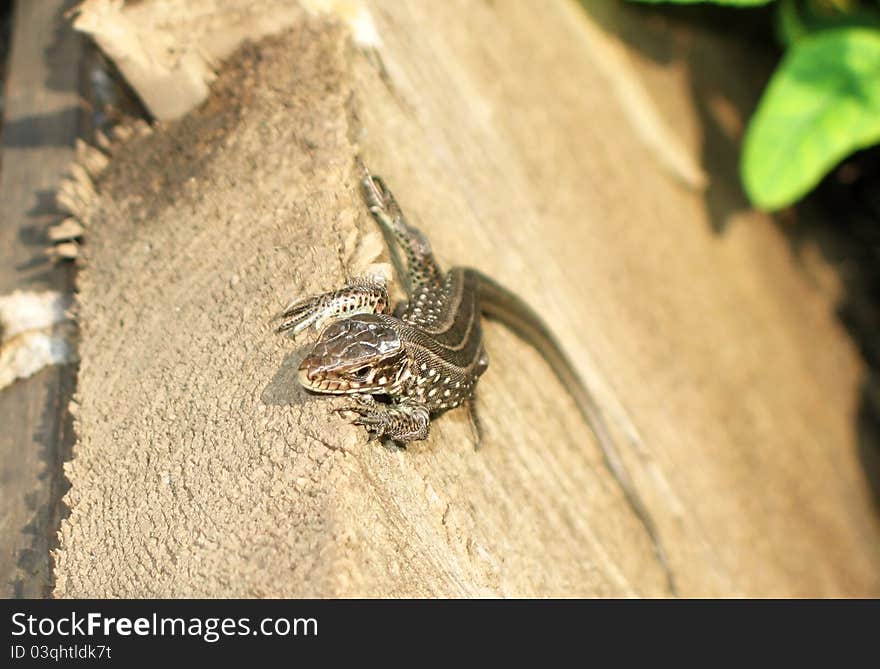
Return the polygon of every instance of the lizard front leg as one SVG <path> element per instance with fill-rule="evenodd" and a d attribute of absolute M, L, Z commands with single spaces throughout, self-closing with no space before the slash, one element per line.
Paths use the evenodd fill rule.
<path fill-rule="evenodd" d="M 292 329 L 294 336 L 313 325 L 318 331 L 327 321 L 365 313 L 385 313 L 388 309 L 389 301 L 387 288 L 384 282 L 373 278 L 364 278 L 354 280 L 341 289 L 292 302 L 275 318 L 283 319 L 276 329 L 276 333 Z"/>
<path fill-rule="evenodd" d="M 370 439 L 388 439 L 405 444 L 414 441 L 420 441 L 426 439 L 429 433 L 430 413 L 426 405 L 417 401 L 406 398 L 397 404 L 385 405 L 375 401 L 374 397 L 367 395 L 356 395 L 356 404 L 336 409 L 336 412 L 352 412 L 357 416 L 352 420 L 352 424 L 365 426 L 370 433 Z"/>

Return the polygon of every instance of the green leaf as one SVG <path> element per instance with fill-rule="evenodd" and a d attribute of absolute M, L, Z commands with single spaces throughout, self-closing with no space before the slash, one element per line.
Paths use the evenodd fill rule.
<path fill-rule="evenodd" d="M 855 27 L 822 31 L 799 39 L 789 50 L 774 74 L 747 129 L 741 163 L 741 173 L 745 190 L 753 204 L 765 210 L 773 210 L 788 206 L 813 188 L 830 169 L 854 151 L 880 142 L 880 31 L 871 28 Z"/>
<path fill-rule="evenodd" d="M 774 0 L 635 0 L 633 1 L 649 4 L 658 4 L 662 3 L 675 4 L 703 4 L 710 3 L 719 5 L 744 7 L 766 5 Z"/>
<path fill-rule="evenodd" d="M 799 39 L 806 36 L 810 33 L 810 29 L 805 23 L 800 13 L 795 0 L 782 0 L 776 7 L 775 27 L 777 38 L 783 46 L 789 47 Z"/>
<path fill-rule="evenodd" d="M 841 8 L 826 4 L 815 2 L 800 3 L 795 0 L 783 0 L 776 5 L 775 27 L 777 36 L 782 46 L 789 47 L 799 39 L 818 31 L 847 27 L 871 27 L 880 29 L 880 12 L 869 6 L 856 6 Z"/>

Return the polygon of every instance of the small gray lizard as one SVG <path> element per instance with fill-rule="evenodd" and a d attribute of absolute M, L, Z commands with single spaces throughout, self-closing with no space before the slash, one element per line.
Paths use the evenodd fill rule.
<path fill-rule="evenodd" d="M 427 439 L 432 416 L 467 403 L 479 445 L 481 433 L 474 403 L 476 383 L 489 365 L 483 344 L 481 314 L 497 319 L 541 353 L 575 401 L 597 439 L 605 461 L 634 512 L 649 535 L 673 594 L 677 589 L 652 518 L 638 494 L 593 397 L 550 330 L 532 308 L 515 295 L 475 269 L 458 267 L 442 272 L 423 233 L 406 222 L 392 194 L 379 178 L 367 174 L 362 183 L 366 204 L 385 235 L 398 274 L 404 282 L 409 299 L 391 310 L 386 284 L 379 279 L 357 279 L 338 290 L 293 302 L 281 312 L 278 332 L 289 330 L 295 335 L 312 326 L 321 332 L 314 346 L 297 371 L 301 385 L 312 392 L 350 395 L 355 403 L 336 410 L 355 413 L 353 423 L 365 426 L 373 438 L 386 438 L 400 444 Z M 399 246 L 406 258 L 405 269 L 395 245 Z M 388 404 L 376 401 L 375 394 L 390 399 Z"/>

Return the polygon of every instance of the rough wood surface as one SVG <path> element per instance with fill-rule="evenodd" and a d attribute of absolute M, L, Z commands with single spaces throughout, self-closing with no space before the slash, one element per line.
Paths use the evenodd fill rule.
<path fill-rule="evenodd" d="M 54 193 L 73 156 L 73 146 L 78 135 L 79 69 L 82 58 L 82 41 L 61 16 L 73 3 L 65 0 L 36 0 L 16 2 L 7 80 L 0 172 L 0 295 L 18 289 L 71 291 L 73 277 L 69 267 L 53 267 L 43 252 L 49 243 L 45 229 L 60 218 L 54 206 Z M 60 463 L 69 454 L 70 436 L 65 411 L 72 391 L 73 369 L 53 366 L 0 392 L 0 597 L 43 597 L 51 587 L 50 547 L 54 544 L 58 525 L 59 499 L 65 488 Z"/>
<path fill-rule="evenodd" d="M 353 47 L 342 24 L 327 16 L 302 16 L 289 33 L 243 48 L 223 69 L 206 103 L 181 121 L 160 126 L 120 147 L 101 184 L 80 283 L 82 341 L 75 448 L 56 572 L 58 596 L 665 595 L 664 579 L 647 538 L 606 470 L 592 437 L 538 355 L 498 326 L 486 327 L 491 366 L 480 385 L 485 448 L 475 453 L 466 417 L 455 411 L 435 422 L 430 440 L 403 451 L 386 450 L 330 412 L 336 401 L 304 395 L 293 380 L 303 345 L 272 334 L 266 322 L 288 298 L 336 287 L 374 229 L 356 191 L 355 154 L 386 179 L 413 221 L 425 230 L 443 262 L 479 266 L 541 308 L 604 407 L 637 486 L 654 514 L 683 595 L 839 595 L 880 593 L 880 529 L 856 452 L 855 417 L 860 364 L 823 296 L 803 277 L 782 234 L 761 216 L 744 213 L 735 180 L 735 144 L 722 133 L 755 98 L 737 74 L 753 61 L 733 46 L 699 30 L 655 23 L 616 3 L 590 3 L 591 13 L 561 0 L 541 3 L 368 3 L 382 46 L 368 54 Z M 647 121 L 622 110 L 634 90 L 656 102 Z M 645 141 L 645 127 L 668 130 L 669 142 Z M 703 163 L 712 183 L 705 192 L 691 164 Z"/>

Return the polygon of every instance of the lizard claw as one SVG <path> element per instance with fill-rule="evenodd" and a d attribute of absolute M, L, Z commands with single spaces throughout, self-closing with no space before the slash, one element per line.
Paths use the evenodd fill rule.
<path fill-rule="evenodd" d="M 284 319 L 274 330 L 278 333 L 288 330 L 293 330 L 293 334 L 295 335 L 308 328 L 311 324 L 315 322 L 319 314 L 317 313 L 319 297 L 312 297 L 292 302 L 279 313 L 273 320 Z"/>
<path fill-rule="evenodd" d="M 356 415 L 350 422 L 355 425 L 363 426 L 367 429 L 369 436 L 368 441 L 381 440 L 391 426 L 392 421 L 388 413 L 377 408 L 378 403 L 371 395 L 363 394 L 351 395 L 355 403 L 333 409 L 335 413 L 351 412 Z"/>
<path fill-rule="evenodd" d="M 364 407 L 354 406 L 350 405 L 333 409 L 333 412 L 338 413 L 350 412 L 363 416 L 366 411 Z M 360 419 L 359 418 L 351 420 L 353 423 Z"/>
<path fill-rule="evenodd" d="M 368 434 L 368 441 L 376 441 L 384 437 L 387 427 L 387 422 L 382 415 L 374 415 L 362 416 L 353 420 L 352 424 L 366 427 Z"/>
<path fill-rule="evenodd" d="M 333 409 L 334 412 L 352 411 L 358 413 L 362 413 L 366 410 L 376 411 L 375 410 L 378 403 L 373 396 L 365 393 L 359 393 L 350 395 L 351 399 L 356 403 L 353 405 L 347 405 Z"/>

